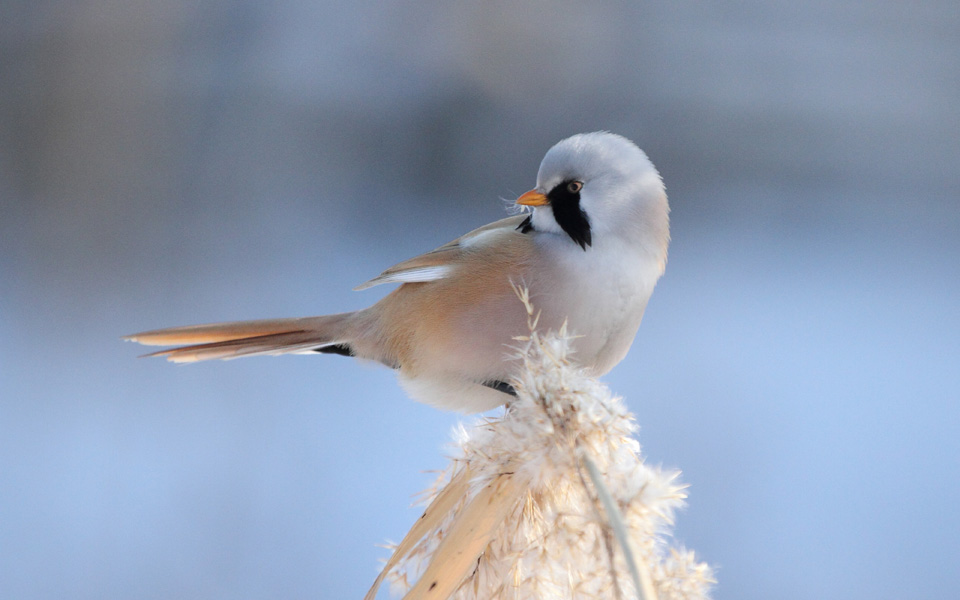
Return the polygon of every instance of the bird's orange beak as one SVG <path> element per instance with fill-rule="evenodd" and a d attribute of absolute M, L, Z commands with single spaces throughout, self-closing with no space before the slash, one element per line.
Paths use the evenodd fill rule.
<path fill-rule="evenodd" d="M 549 202 L 548 198 L 543 194 L 535 190 L 531 190 L 523 194 L 516 200 L 516 204 L 528 206 L 540 206 L 547 205 Z"/>

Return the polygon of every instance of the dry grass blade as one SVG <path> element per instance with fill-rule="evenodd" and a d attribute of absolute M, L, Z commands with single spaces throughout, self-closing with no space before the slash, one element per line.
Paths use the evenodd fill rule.
<path fill-rule="evenodd" d="M 629 538 L 629 532 L 621 512 L 603 480 L 600 472 L 593 460 L 584 452 L 581 457 L 599 498 L 604 507 L 610 527 L 613 531 L 620 546 L 634 582 L 635 588 L 641 600 L 658 600 L 649 571 L 644 562 L 638 562 L 631 546 Z"/>
<path fill-rule="evenodd" d="M 404 596 L 404 600 L 445 600 L 453 594 L 475 565 L 477 560 L 489 543 L 494 532 L 511 510 L 515 509 L 520 497 L 526 491 L 529 481 L 515 473 L 503 473 L 481 489 L 456 518 L 433 555 L 429 565 L 411 590 Z"/>
<path fill-rule="evenodd" d="M 445 485 L 396 548 L 363 600 L 374 600 L 380 585 L 385 577 L 398 562 L 404 559 L 422 537 L 439 526 L 442 521 L 455 507 L 459 500 L 467 495 L 472 474 L 467 465 L 449 482 Z"/>

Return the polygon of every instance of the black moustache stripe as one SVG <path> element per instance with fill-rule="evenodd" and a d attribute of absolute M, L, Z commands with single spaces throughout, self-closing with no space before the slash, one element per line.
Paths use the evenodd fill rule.
<path fill-rule="evenodd" d="M 585 250 L 591 245 L 592 241 L 591 227 L 587 216 L 580 206 L 580 192 L 573 193 L 567 188 L 573 180 L 569 180 L 561 183 L 555 187 L 547 194 L 556 222 L 571 239 Z"/>

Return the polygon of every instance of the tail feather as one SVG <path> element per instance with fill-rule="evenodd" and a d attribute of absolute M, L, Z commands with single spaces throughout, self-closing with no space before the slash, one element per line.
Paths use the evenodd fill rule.
<path fill-rule="evenodd" d="M 154 352 L 144 356 L 162 356 L 173 362 L 193 362 L 205 360 L 238 358 L 243 356 L 270 355 L 305 352 L 328 346 L 349 343 L 348 324 L 354 313 L 343 313 L 329 316 L 219 323 L 154 330 L 127 336 L 123 339 L 147 345 L 181 345 L 178 347 Z"/>

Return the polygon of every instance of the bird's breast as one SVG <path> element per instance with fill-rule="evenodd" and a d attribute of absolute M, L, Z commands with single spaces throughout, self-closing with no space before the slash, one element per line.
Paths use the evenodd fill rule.
<path fill-rule="evenodd" d="M 544 275 L 536 279 L 536 288 L 531 290 L 532 300 L 542 312 L 541 323 L 546 327 L 557 328 L 566 321 L 569 332 L 577 337 L 573 341 L 575 352 L 574 359 L 597 374 L 606 373 L 625 356 L 637 332 L 646 306 L 657 280 L 662 272 L 662 260 L 648 255 L 632 246 L 609 241 L 593 245 L 585 251 L 577 247 L 575 252 L 549 252 L 553 259 L 545 262 Z"/>

